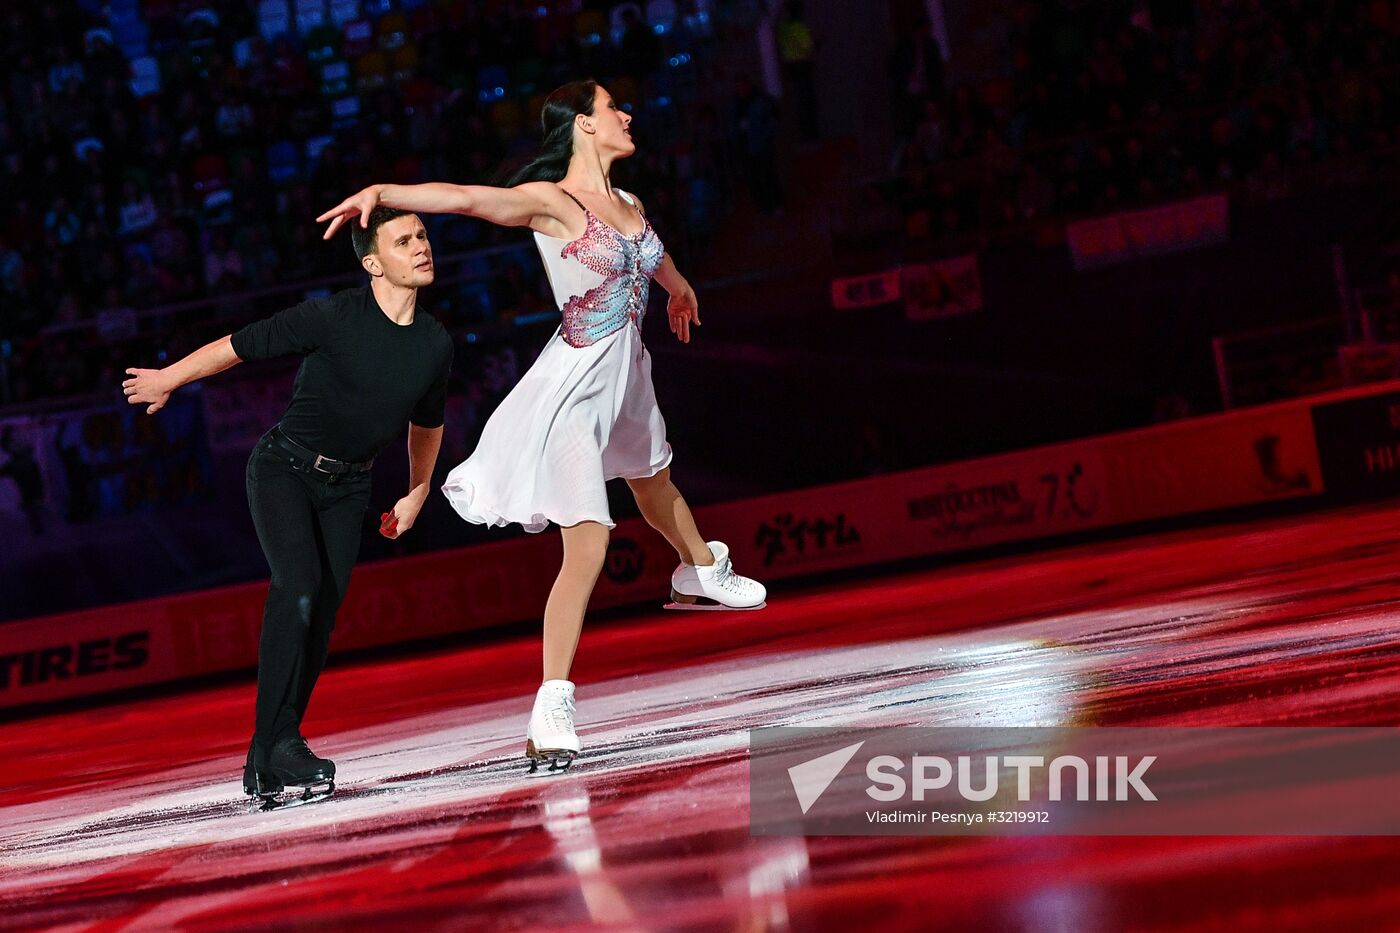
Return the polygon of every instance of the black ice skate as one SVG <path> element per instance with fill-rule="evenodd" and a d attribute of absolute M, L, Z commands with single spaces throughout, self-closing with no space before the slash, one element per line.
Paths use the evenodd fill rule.
<path fill-rule="evenodd" d="M 261 801 L 260 810 L 269 810 L 312 802 L 330 797 L 334 792 L 335 765 L 333 761 L 316 756 L 309 748 L 304 738 L 294 734 L 280 740 L 266 753 L 255 745 L 245 766 L 244 779 L 244 792 Z M 302 792 L 298 797 L 281 797 L 288 787 L 302 788 Z"/>

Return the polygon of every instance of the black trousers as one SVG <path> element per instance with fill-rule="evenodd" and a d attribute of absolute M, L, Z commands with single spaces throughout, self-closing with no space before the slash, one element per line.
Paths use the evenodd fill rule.
<path fill-rule="evenodd" d="M 370 497 L 370 472 L 333 476 L 302 468 L 263 437 L 247 462 L 246 487 L 253 521 L 271 572 L 271 585 L 266 604 L 260 642 L 254 743 L 268 746 L 289 735 L 298 734 L 309 699 L 326 659 L 330 637 L 359 548 L 364 516 Z"/>

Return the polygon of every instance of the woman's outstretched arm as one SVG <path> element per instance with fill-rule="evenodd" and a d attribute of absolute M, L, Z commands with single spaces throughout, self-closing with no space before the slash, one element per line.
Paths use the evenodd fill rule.
<path fill-rule="evenodd" d="M 564 198 L 556 185 L 549 182 L 528 182 L 512 188 L 442 183 L 429 183 L 414 185 L 375 185 L 365 188 L 317 218 L 317 222 L 330 221 L 323 238 L 328 239 L 346 222 L 358 216 L 361 226 L 367 226 L 370 214 L 378 205 L 421 213 L 454 213 L 474 217 L 504 226 L 533 226 L 541 217 L 560 224 Z"/>

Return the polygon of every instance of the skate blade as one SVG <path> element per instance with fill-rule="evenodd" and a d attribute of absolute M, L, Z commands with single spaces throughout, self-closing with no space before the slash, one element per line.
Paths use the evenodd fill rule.
<path fill-rule="evenodd" d="M 542 773 L 562 773 L 568 770 L 578 753 L 570 749 L 537 749 L 532 740 L 527 739 L 526 756 L 529 763 L 527 774 L 536 774 L 541 764 L 547 761 L 550 766 Z"/>
<path fill-rule="evenodd" d="M 706 597 L 694 596 L 679 594 L 673 590 L 671 594 L 672 601 L 662 607 L 668 610 L 699 611 L 752 611 L 766 608 L 766 600 L 754 606 L 731 606 Z"/>
<path fill-rule="evenodd" d="M 335 789 L 334 779 L 303 787 L 301 793 L 294 796 L 283 796 L 279 793 L 259 793 L 252 807 L 252 812 L 266 812 L 293 808 L 310 803 L 315 803 L 329 798 L 334 795 Z"/>
<path fill-rule="evenodd" d="M 244 793 L 248 796 L 265 797 L 282 793 L 288 787 L 312 788 L 327 785 L 333 786 L 336 774 L 333 767 L 328 771 L 323 769 L 301 780 L 288 781 L 280 779 L 272 772 L 251 772 L 245 769 L 243 785 Z"/>

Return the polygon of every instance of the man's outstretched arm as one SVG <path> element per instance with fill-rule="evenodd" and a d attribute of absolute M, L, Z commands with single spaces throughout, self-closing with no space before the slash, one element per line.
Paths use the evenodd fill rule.
<path fill-rule="evenodd" d="M 172 392 L 184 385 L 223 372 L 242 361 L 233 350 L 231 336 L 225 336 L 198 349 L 175 363 L 160 369 L 148 369 L 130 368 L 125 371 L 130 377 L 123 382 L 123 390 L 130 404 L 147 404 L 147 414 L 153 414 L 163 408 Z"/>

